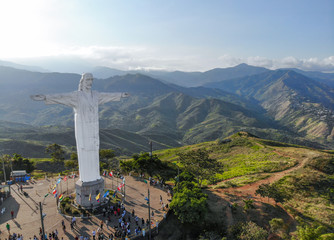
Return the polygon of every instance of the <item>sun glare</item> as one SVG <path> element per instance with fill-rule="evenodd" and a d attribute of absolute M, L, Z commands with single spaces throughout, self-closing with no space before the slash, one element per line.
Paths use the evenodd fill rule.
<path fill-rule="evenodd" d="M 52 32 L 52 29 L 48 28 L 49 23 L 46 17 L 48 13 L 49 9 L 46 5 L 48 1 L 37 0 L 29 1 L 17 1 L 0 1 L 0 8 L 2 12 L 0 16 L 0 22 L 1 30 L 4 34 L 0 41 L 0 58 L 23 57 L 32 57 L 46 55 L 54 48 L 47 43 L 48 34 Z"/>

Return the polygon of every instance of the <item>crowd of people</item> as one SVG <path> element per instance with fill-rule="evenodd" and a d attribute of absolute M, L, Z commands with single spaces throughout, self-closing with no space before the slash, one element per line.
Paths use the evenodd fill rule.
<path fill-rule="evenodd" d="M 129 239 L 135 236 L 143 235 L 144 236 L 148 234 L 148 227 L 154 223 L 150 223 L 148 219 L 140 218 L 135 214 L 135 208 L 130 212 L 126 211 L 124 204 L 120 203 L 112 204 L 109 202 L 102 210 L 102 220 L 100 220 L 98 228 L 85 235 L 79 235 L 80 229 L 84 226 L 77 226 L 77 219 L 73 216 L 69 222 L 63 219 L 61 223 L 63 233 L 59 233 L 57 229 L 49 232 L 45 232 L 45 239 L 54 240 L 64 239 L 64 233 L 67 233 L 66 225 L 69 224 L 70 230 L 69 234 L 75 237 L 74 239 L 86 240 L 91 239 L 95 240 L 106 239 Z M 9 222 L 6 226 L 8 233 L 8 238 L 0 238 L 0 240 L 23 240 L 24 236 L 19 233 L 11 233 Z M 43 232 L 41 227 L 39 233 L 33 236 L 25 239 L 42 240 Z M 161 187 L 164 185 L 162 181 L 154 180 L 150 178 L 149 183 L 154 186 Z M 168 204 L 163 203 L 162 195 L 160 195 L 161 210 L 168 210 Z M 23 191 L 21 186 L 18 187 L 18 191 Z M 14 217 L 13 210 L 11 212 L 12 220 Z M 171 196 L 169 189 L 168 191 L 168 196 Z M 154 211 L 152 211 L 152 219 L 154 216 Z M 164 213 L 164 218 L 166 217 L 166 213 Z M 153 226 L 157 226 L 156 222 Z M 108 230 L 110 231 L 103 231 Z"/>

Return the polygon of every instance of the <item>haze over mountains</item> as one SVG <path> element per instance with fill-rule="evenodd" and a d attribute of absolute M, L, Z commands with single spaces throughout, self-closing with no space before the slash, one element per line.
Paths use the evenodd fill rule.
<path fill-rule="evenodd" d="M 101 146 L 105 148 L 113 148 L 128 154 L 148 150 L 148 142 L 153 140 L 155 149 L 172 147 L 222 138 L 240 130 L 247 131 L 260 137 L 316 147 L 331 147 L 333 143 L 334 97 L 334 75 L 318 72 L 306 72 L 294 69 L 273 70 L 241 64 L 235 67 L 222 69 L 214 69 L 204 72 L 165 72 L 161 71 L 139 72 L 128 72 L 105 68 L 97 68 L 92 71 L 95 78 L 93 89 L 105 92 L 129 92 L 131 97 L 122 101 L 105 104 L 100 107 Z M 33 101 L 28 97 L 33 94 L 41 93 L 45 94 L 76 91 L 81 76 L 77 74 L 30 71 L 0 65 L 0 146 L 6 154 L 13 151 L 30 156 L 44 156 L 43 146 L 54 142 L 67 146 L 69 151 L 73 151 L 74 142 L 72 109 L 58 105 L 47 106 L 43 103 Z"/>

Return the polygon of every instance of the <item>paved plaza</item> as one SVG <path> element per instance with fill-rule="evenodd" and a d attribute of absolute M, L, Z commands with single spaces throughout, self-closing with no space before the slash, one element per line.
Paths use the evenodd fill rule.
<path fill-rule="evenodd" d="M 45 232 L 48 234 L 57 229 L 59 239 L 75 239 L 76 236 L 86 236 L 92 240 L 92 231 L 98 229 L 102 219 L 105 223 L 107 217 L 99 216 L 94 216 L 89 219 L 82 219 L 77 216 L 77 224 L 72 231 L 70 227 L 71 216 L 64 216 L 57 211 L 56 200 L 51 193 L 51 187 L 55 185 L 56 179 L 42 179 L 44 180 L 32 181 L 23 185 L 23 192 L 27 192 L 27 196 L 21 192 L 18 185 L 12 185 L 11 190 L 11 196 L 5 200 L 1 207 L 6 209 L 4 213 L 0 215 L 0 239 L 8 238 L 9 235 L 5 225 L 9 223 L 11 233 L 22 234 L 25 240 L 31 238 L 35 235 L 39 238 L 39 231 L 41 224 L 39 202 L 43 202 L 43 211 L 46 215 L 44 222 Z M 136 226 L 135 221 L 131 214 L 133 210 L 140 220 L 142 217 L 144 220 L 148 219 L 148 209 L 145 197 L 147 197 L 148 185 L 142 179 L 130 176 L 126 176 L 125 194 L 124 205 L 127 212 L 127 216 L 131 216 L 131 235 L 133 235 Z M 160 197 L 161 195 L 163 203 L 169 203 L 167 200 L 167 192 L 156 186 L 150 186 L 151 210 L 155 213 L 151 219 L 153 223 L 160 222 L 163 218 L 164 212 L 161 208 Z M 59 187 L 66 197 L 66 192 L 74 193 L 75 183 L 79 178 L 69 179 L 66 182 L 62 181 Z M 119 217 L 113 215 L 108 225 L 104 224 L 103 231 L 105 236 L 115 232 L 114 226 L 117 226 Z M 105 178 L 105 189 L 116 189 L 122 180 L 117 178 Z M 66 231 L 62 230 L 61 220 L 65 220 Z M 11 216 L 11 211 L 14 211 L 14 217 Z M 48 193 L 50 193 L 47 197 L 44 196 Z"/>

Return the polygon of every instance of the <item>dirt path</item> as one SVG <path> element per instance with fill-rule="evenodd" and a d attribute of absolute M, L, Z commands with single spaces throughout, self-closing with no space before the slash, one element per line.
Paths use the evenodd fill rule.
<path fill-rule="evenodd" d="M 269 184 L 273 183 L 277 181 L 286 175 L 290 173 L 303 167 L 308 160 L 316 156 L 315 152 L 311 150 L 305 150 L 302 156 L 298 156 L 299 160 L 298 164 L 290 168 L 280 172 L 272 173 L 270 177 L 250 184 L 239 187 L 222 189 L 211 189 L 210 191 L 214 194 L 226 200 L 229 207 L 234 202 L 236 196 L 240 200 L 248 198 L 253 198 L 255 205 L 264 204 L 275 204 L 273 199 L 264 198 L 255 195 L 255 192 L 261 184 Z M 231 213 L 231 208 L 227 207 L 225 211 L 227 226 L 233 225 L 233 217 Z M 292 159 L 296 159 L 295 154 L 292 155 L 285 152 L 282 152 L 275 149 L 275 153 Z M 294 218 L 280 206 L 286 213 L 290 218 L 289 220 L 291 224 L 294 224 Z M 228 196 L 234 196 L 232 198 Z"/>
<path fill-rule="evenodd" d="M 304 166 L 310 156 L 304 158 L 296 165 L 295 166 L 280 172 L 278 172 L 272 173 L 270 177 L 250 184 L 239 187 L 222 189 L 216 189 L 211 191 L 222 193 L 233 193 L 240 196 L 248 197 L 250 196 L 255 199 L 259 199 L 261 200 L 262 198 L 255 195 L 255 192 L 261 184 L 270 184 L 277 181 L 283 177 L 291 172 L 296 170 Z M 285 153 L 280 152 L 276 150 L 275 153 L 279 154 L 280 155 L 294 159 L 294 157 Z"/>

